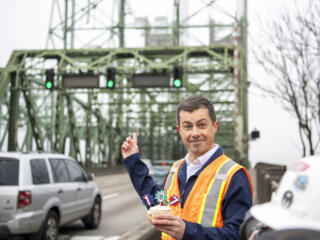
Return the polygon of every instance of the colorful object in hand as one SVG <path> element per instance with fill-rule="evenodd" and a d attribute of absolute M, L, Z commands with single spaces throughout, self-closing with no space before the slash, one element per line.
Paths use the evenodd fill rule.
<path fill-rule="evenodd" d="M 170 197 L 169 200 L 169 204 L 170 206 L 174 206 L 179 205 L 177 204 L 181 201 L 180 200 L 176 195 L 174 195 Z"/>
<path fill-rule="evenodd" d="M 159 191 L 155 194 L 155 198 L 159 204 L 160 205 L 162 206 L 163 205 L 167 202 L 167 196 L 166 192 L 162 190 L 163 191 Z"/>
<path fill-rule="evenodd" d="M 145 206 L 150 207 L 154 204 L 154 200 L 152 196 L 148 194 L 146 195 L 144 195 L 142 201 Z"/>

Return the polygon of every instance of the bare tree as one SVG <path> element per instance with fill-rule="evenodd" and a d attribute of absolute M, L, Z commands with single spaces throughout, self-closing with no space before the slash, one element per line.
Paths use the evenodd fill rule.
<path fill-rule="evenodd" d="M 257 44 L 258 48 L 254 50 L 254 54 L 258 62 L 266 72 L 268 77 L 268 81 L 261 83 L 254 79 L 254 81 L 261 90 L 278 102 L 297 119 L 299 133 L 303 156 L 315 154 L 319 146 L 320 136 L 320 0 L 309 0 L 305 9 L 297 6 L 295 11 L 284 9 L 279 13 L 279 18 L 270 21 L 267 27 L 261 29 L 263 41 Z"/>

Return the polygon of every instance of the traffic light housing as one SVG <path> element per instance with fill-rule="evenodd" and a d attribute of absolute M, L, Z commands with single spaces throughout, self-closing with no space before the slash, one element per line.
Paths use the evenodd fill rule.
<path fill-rule="evenodd" d="M 109 67 L 108 69 L 107 67 L 106 79 L 107 77 L 106 82 L 106 87 L 110 89 L 116 88 L 115 87 L 115 81 L 116 69 L 113 67 Z"/>
<path fill-rule="evenodd" d="M 183 73 L 183 67 L 181 66 L 174 66 L 173 71 L 173 85 L 175 88 L 179 88 L 182 87 Z"/>
<path fill-rule="evenodd" d="M 54 86 L 54 80 L 55 76 L 54 69 L 46 69 L 45 73 L 46 79 L 45 84 L 45 88 L 49 90 L 53 90 Z"/>

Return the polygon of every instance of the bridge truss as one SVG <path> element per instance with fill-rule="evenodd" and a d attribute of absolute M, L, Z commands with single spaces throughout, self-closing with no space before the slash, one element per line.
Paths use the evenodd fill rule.
<path fill-rule="evenodd" d="M 118 36 L 118 47 L 97 47 L 86 45 L 87 48 L 77 48 L 76 38 L 77 9 L 85 9 L 86 17 L 92 9 L 97 9 L 102 1 L 85 1 L 87 8 L 80 8 L 75 5 L 75 1 L 64 1 L 65 18 L 54 27 L 50 26 L 48 42 L 65 45 L 60 49 L 30 50 L 14 51 L 0 76 L 1 130 L 0 148 L 11 151 L 54 151 L 72 155 L 80 162 L 87 165 L 99 164 L 116 165 L 121 162 L 120 146 L 125 137 L 133 131 L 138 133 L 140 150 L 143 158 L 156 159 L 175 159 L 183 157 L 186 151 L 176 130 L 175 111 L 178 104 L 183 98 L 192 95 L 200 95 L 209 98 L 214 104 L 220 124 L 216 140 L 224 149 L 226 153 L 245 166 L 248 162 L 247 145 L 246 52 L 246 13 L 238 19 L 231 14 L 232 23 L 223 25 L 211 21 L 206 25 L 187 25 L 180 22 L 179 1 L 174 0 L 175 18 L 172 25 L 150 26 L 147 20 L 145 26 L 135 27 L 125 25 L 126 5 L 124 0 L 119 1 L 118 6 L 119 11 L 117 23 L 109 28 L 109 38 Z M 170 87 L 134 88 L 131 78 L 137 73 L 160 74 L 167 74 L 171 77 L 174 66 L 183 66 L 183 85 L 180 89 L 172 87 L 172 77 Z M 99 76 L 99 86 L 94 88 L 67 88 L 63 86 L 63 78 L 68 75 L 84 76 L 91 75 Z M 192 46 L 183 44 L 184 29 L 201 28 L 209 29 L 210 37 L 207 45 Z M 144 47 L 125 47 L 126 30 L 141 30 L 144 34 Z M 45 71 L 48 67 L 55 70 L 55 85 L 52 91 L 44 89 Z M 110 67 L 116 68 L 116 86 L 112 89 L 106 88 L 105 81 L 106 69 Z M 212 37 L 215 28 L 222 27 L 229 29 L 219 40 Z M 153 40 L 161 38 L 168 41 L 157 42 L 157 46 L 153 46 Z M 216 1 L 209 1 L 205 7 L 212 7 Z M 53 8 L 59 4 L 59 0 L 53 0 Z M 54 36 L 58 36 L 61 30 L 59 40 L 54 40 Z"/>

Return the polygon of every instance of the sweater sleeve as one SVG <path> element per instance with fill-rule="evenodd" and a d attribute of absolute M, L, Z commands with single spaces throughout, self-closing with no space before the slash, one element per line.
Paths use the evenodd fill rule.
<path fill-rule="evenodd" d="M 232 239 L 233 240 L 240 239 L 239 234 L 239 230 L 240 226 L 244 219 L 245 214 L 249 209 L 252 205 L 252 193 L 250 185 L 246 174 L 243 170 L 239 170 L 232 178 L 229 187 L 223 201 L 222 206 L 222 210 L 224 227 L 218 228 L 205 227 L 199 224 L 185 221 L 186 225 L 185 232 L 182 240 L 207 240 L 211 239 L 218 240 Z"/>
<path fill-rule="evenodd" d="M 130 177 L 132 183 L 136 191 L 140 197 L 142 199 L 144 195 L 149 194 L 152 196 L 154 196 L 156 192 L 163 189 L 164 182 L 162 185 L 157 185 L 149 174 L 149 170 L 147 166 L 140 160 L 140 155 L 141 154 L 137 153 L 132 155 L 131 155 L 125 159 L 124 158 L 124 163 Z"/>

